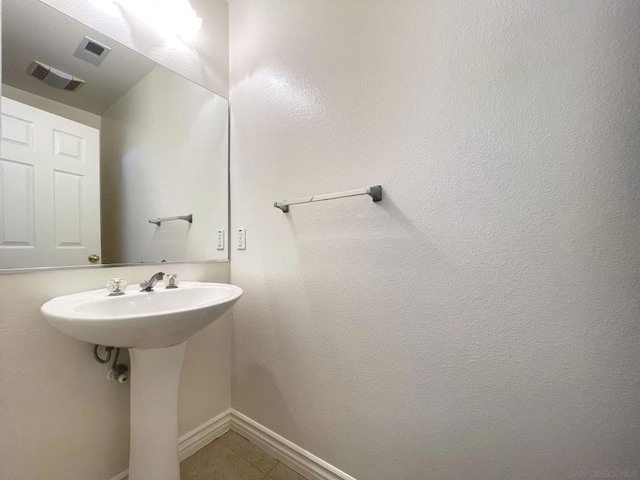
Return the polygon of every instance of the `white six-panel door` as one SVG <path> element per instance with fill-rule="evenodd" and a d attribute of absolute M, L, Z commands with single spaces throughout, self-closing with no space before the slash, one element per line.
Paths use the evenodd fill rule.
<path fill-rule="evenodd" d="M 100 255 L 99 130 L 24 104 L 2 97 L 1 141 L 0 148 L 0 268 L 14 268 L 50 266 L 88 265 L 90 254 Z"/>

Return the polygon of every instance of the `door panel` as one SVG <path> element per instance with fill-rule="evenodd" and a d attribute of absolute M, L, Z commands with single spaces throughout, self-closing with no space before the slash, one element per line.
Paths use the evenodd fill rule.
<path fill-rule="evenodd" d="M 61 131 L 55 130 L 53 131 L 54 151 L 54 155 L 61 157 L 64 157 L 84 163 L 85 162 L 84 153 L 84 139 L 80 137 Z"/>
<path fill-rule="evenodd" d="M 55 210 L 54 214 L 55 224 L 55 247 L 83 247 L 82 234 L 82 210 L 81 206 L 82 198 L 82 188 L 83 176 L 66 172 L 54 171 L 54 200 Z"/>
<path fill-rule="evenodd" d="M 0 224 L 0 246 L 7 247 L 35 247 L 35 229 L 34 220 L 35 200 L 33 166 L 16 162 L 0 159 L 0 184 L 1 192 L 0 205 L 2 222 Z"/>
<path fill-rule="evenodd" d="M 0 196 L 0 265 L 4 268 L 22 268 L 34 266 L 65 266 L 89 264 L 88 257 L 92 254 L 101 255 L 100 242 L 99 133 L 96 129 L 3 97 L 2 102 L 2 126 Z"/>
<path fill-rule="evenodd" d="M 15 145 L 33 150 L 33 123 L 21 118 L 15 117 L 11 115 L 3 114 L 1 118 L 2 120 L 2 142 L 10 143 Z"/>

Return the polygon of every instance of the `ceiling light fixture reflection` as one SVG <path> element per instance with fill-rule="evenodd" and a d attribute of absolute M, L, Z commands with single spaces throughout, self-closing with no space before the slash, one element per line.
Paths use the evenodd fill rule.
<path fill-rule="evenodd" d="M 121 7 L 134 13 L 140 18 L 145 20 L 159 33 L 165 35 L 174 35 L 187 42 L 191 41 L 195 39 L 202 26 L 202 18 L 198 16 L 188 0 L 116 0 Z"/>
<path fill-rule="evenodd" d="M 96 8 L 112 16 L 116 16 L 120 13 L 119 9 L 114 0 L 89 0 L 89 3 Z"/>
<path fill-rule="evenodd" d="M 163 36 L 176 36 L 186 42 L 193 41 L 201 29 L 203 21 L 198 15 L 188 0 L 89 0 L 92 5 L 112 15 L 117 14 L 119 9 L 123 10 L 138 17 Z"/>

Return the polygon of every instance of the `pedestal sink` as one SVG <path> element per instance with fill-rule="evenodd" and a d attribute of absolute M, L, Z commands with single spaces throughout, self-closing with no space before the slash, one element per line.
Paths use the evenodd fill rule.
<path fill-rule="evenodd" d="M 83 292 L 54 298 L 42 306 L 41 311 L 51 325 L 71 337 L 94 344 L 129 348 L 131 361 L 131 439 L 129 480 L 179 480 L 177 403 L 179 380 L 187 339 L 213 322 L 234 304 L 243 293 L 238 286 L 216 283 L 182 282 L 177 289 L 157 288 L 150 292 L 140 292 L 136 286 L 129 286 L 123 296 L 109 296 L 105 289 Z"/>

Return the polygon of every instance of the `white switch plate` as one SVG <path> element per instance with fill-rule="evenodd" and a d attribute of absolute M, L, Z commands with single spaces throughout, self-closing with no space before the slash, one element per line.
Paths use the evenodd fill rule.
<path fill-rule="evenodd" d="M 237 249 L 240 250 L 245 250 L 246 248 L 246 232 L 245 228 L 239 228 L 237 231 Z"/>
<path fill-rule="evenodd" d="M 217 229 L 216 244 L 216 249 L 219 250 L 224 250 L 225 236 L 224 231 L 223 229 L 219 229 L 218 231 Z"/>

